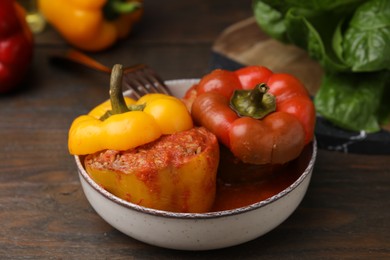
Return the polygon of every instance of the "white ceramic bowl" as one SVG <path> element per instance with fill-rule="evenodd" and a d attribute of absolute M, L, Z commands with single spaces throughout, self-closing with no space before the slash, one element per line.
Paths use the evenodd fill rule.
<path fill-rule="evenodd" d="M 75 156 L 81 183 L 87 199 L 98 214 L 107 222 L 115 228 L 131 237 L 146 243 L 166 248 L 185 250 L 205 250 L 222 248 L 237 245 L 254 239 L 268 232 L 276 227 L 289 217 L 298 206 L 306 193 L 311 177 L 317 151 L 316 142 L 314 141 L 311 155 L 307 165 L 298 179 L 288 187 L 279 193 L 265 200 L 248 206 L 230 210 L 206 213 L 174 213 L 142 207 L 118 198 L 105 190 L 91 179 L 85 170 L 79 157 Z M 194 79 L 189 80 L 174 80 L 166 82 L 175 96 L 182 97 L 188 88 L 199 80 Z"/>

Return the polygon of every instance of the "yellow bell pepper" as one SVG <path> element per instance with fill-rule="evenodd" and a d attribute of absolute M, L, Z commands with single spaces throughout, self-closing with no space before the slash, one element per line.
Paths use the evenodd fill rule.
<path fill-rule="evenodd" d="M 139 21 L 143 13 L 142 0 L 39 0 L 39 8 L 46 19 L 70 44 L 80 49 L 87 51 L 101 51 L 111 46 L 119 39 L 126 37 L 130 32 L 134 24 Z"/>
<path fill-rule="evenodd" d="M 99 119 L 108 111 L 112 109 L 111 102 L 111 100 L 109 99 L 94 108 L 88 113 L 88 115 L 94 117 L 94 118 Z M 133 99 L 129 97 L 124 97 L 125 102 L 127 106 L 129 106 L 136 103 L 137 102 Z"/>
<path fill-rule="evenodd" d="M 136 101 L 129 98 L 124 98 L 122 93 L 121 82 L 123 70 L 121 65 L 115 65 L 112 74 L 110 90 L 110 100 L 103 103 L 95 108 L 87 115 L 83 115 L 75 119 L 72 124 L 69 131 L 68 143 L 69 153 L 76 155 L 82 155 L 94 153 L 105 149 L 122 150 L 127 150 L 153 141 L 157 139 L 162 135 L 188 130 L 193 127 L 192 119 L 186 107 L 182 101 L 174 97 L 160 94 L 149 94 Z"/>
<path fill-rule="evenodd" d="M 216 137 L 210 132 L 203 128 L 193 128 L 191 129 L 163 137 L 145 148 L 149 152 L 145 152 L 144 147 L 139 148 L 144 152 L 130 151 L 126 153 L 110 150 L 88 155 L 84 161 L 86 170 L 93 180 L 106 190 L 118 197 L 141 206 L 173 212 L 209 212 L 213 205 L 216 193 L 216 178 L 219 159 L 219 147 Z M 190 139 L 190 145 L 183 145 L 182 139 Z M 168 149 L 159 150 L 158 146 Z M 201 142 L 193 141 L 201 138 Z M 172 159 L 166 161 L 166 157 Z"/>

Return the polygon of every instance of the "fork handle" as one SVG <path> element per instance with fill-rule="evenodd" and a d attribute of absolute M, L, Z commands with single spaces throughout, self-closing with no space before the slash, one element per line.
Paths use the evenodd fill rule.
<path fill-rule="evenodd" d="M 70 49 L 65 53 L 64 58 L 88 67 L 95 70 L 107 73 L 111 73 L 112 70 L 106 66 L 100 63 L 92 58 L 81 52 L 73 49 Z"/>

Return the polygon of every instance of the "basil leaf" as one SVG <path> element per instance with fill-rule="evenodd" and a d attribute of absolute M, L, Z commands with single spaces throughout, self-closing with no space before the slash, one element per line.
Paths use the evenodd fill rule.
<path fill-rule="evenodd" d="M 285 0 L 284 3 L 290 7 L 294 7 L 303 8 L 308 10 L 321 11 L 335 11 L 339 12 L 339 11 L 343 12 L 346 10 L 353 9 L 358 5 L 365 1 L 366 0 L 340 0 L 334 1 L 336 0 L 304 0 L 306 1 L 298 0 Z"/>
<path fill-rule="evenodd" d="M 253 3 L 253 9 L 256 21 L 266 34 L 278 40 L 285 42 L 286 40 L 285 36 L 286 28 L 284 22 L 284 15 L 281 11 L 266 3 L 260 0 L 255 0 Z"/>
<path fill-rule="evenodd" d="M 287 29 L 287 37 L 292 43 L 304 49 L 308 52 L 309 56 L 318 61 L 326 71 L 333 71 L 340 72 L 349 70 L 349 66 L 339 59 L 334 51 L 333 52 L 332 43 L 333 33 L 340 18 L 334 17 L 334 14 L 318 12 L 302 9 L 291 8 L 286 15 L 285 21 Z M 321 28 L 321 30 L 317 30 L 316 28 Z"/>
<path fill-rule="evenodd" d="M 351 65 L 353 71 L 359 72 L 370 71 L 375 71 L 385 69 L 390 69 L 390 0 L 371 0 L 362 5 L 358 8 L 349 23 L 349 26 L 345 33 L 343 43 L 343 57 L 347 64 Z"/>
<path fill-rule="evenodd" d="M 380 130 L 380 123 L 390 115 L 390 108 L 387 100 L 389 96 L 385 98 L 388 87 L 388 71 L 380 71 L 382 72 L 364 73 L 352 73 L 326 74 L 323 79 L 322 84 L 314 100 L 317 112 L 335 125 L 348 130 L 357 131 L 363 130 L 369 132 L 375 132 Z"/>
<path fill-rule="evenodd" d="M 335 30 L 332 41 L 332 46 L 334 51 L 336 55 L 340 60 L 344 60 L 343 57 L 343 35 L 342 28 L 344 23 L 344 19 L 340 21 Z"/>

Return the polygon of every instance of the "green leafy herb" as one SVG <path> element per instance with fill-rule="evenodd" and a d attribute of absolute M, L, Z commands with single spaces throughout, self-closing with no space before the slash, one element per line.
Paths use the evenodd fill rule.
<path fill-rule="evenodd" d="M 366 71 L 375 71 L 385 69 L 390 69 L 390 1 L 386 0 L 377 0 L 373 1 L 369 1 L 358 8 L 349 23 L 349 25 L 344 35 L 343 46 L 343 56 L 346 62 L 351 66 L 352 70 L 357 72 Z"/>
<path fill-rule="evenodd" d="M 390 82 L 389 78 L 390 62 L 390 0 L 310 0 L 306 1 L 296 0 L 253 0 L 253 8 L 256 20 L 261 28 L 272 37 L 284 42 L 296 45 L 306 50 L 310 56 L 321 64 L 325 72 L 321 87 L 315 98 L 316 109 L 319 113 L 337 126 L 347 129 L 357 131 L 363 130 L 373 132 L 380 130 L 380 125 L 389 121 L 390 109 Z"/>
<path fill-rule="evenodd" d="M 315 98 L 316 110 L 331 122 L 346 129 L 356 131 L 364 130 L 368 132 L 375 132 L 380 130 L 380 123 L 379 118 L 384 121 L 389 118 L 390 110 L 384 109 L 381 101 L 386 98 L 388 101 L 390 98 L 388 91 L 386 94 L 386 86 L 387 85 L 389 73 L 386 71 L 371 73 L 353 73 L 331 74 L 326 74 L 323 79 L 322 84 Z M 388 104 L 388 102 L 383 102 L 383 104 Z"/>
<path fill-rule="evenodd" d="M 270 5 L 264 2 L 260 1 L 255 1 L 255 4 L 253 5 L 255 17 L 261 17 L 261 19 L 257 19 L 257 21 L 262 28 L 263 28 L 266 33 L 272 37 L 281 41 L 285 41 L 286 27 L 284 23 L 284 14 L 280 11 L 274 8 Z"/>

